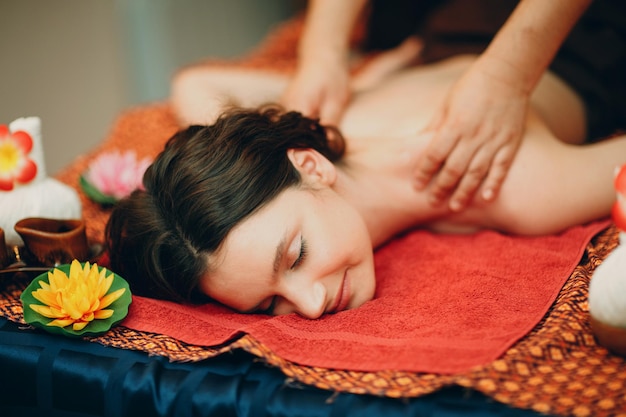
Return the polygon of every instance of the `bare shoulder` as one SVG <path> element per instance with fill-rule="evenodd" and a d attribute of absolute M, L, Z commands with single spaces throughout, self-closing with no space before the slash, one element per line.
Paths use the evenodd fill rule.
<path fill-rule="evenodd" d="M 453 83 L 474 60 L 475 56 L 458 56 L 434 64 L 414 66 L 400 70 L 388 75 L 372 88 L 356 93 L 345 113 L 340 127 L 346 137 L 358 140 L 362 138 L 384 138 L 390 140 L 414 135 L 426 125 Z"/>
<path fill-rule="evenodd" d="M 223 66 L 192 66 L 179 71 L 172 80 L 170 99 L 175 112 L 183 125 L 196 124 L 212 124 L 225 108 L 233 106 L 250 107 L 255 107 L 278 100 L 287 83 L 287 76 L 275 72 L 237 67 Z"/>

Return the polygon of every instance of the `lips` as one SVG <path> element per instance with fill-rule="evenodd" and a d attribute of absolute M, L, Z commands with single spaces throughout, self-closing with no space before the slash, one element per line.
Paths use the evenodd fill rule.
<path fill-rule="evenodd" d="M 341 284 L 338 290 L 333 307 L 330 309 L 329 313 L 335 313 L 346 309 L 350 301 L 350 283 L 349 279 L 347 275 L 347 269 L 346 271 Z"/>

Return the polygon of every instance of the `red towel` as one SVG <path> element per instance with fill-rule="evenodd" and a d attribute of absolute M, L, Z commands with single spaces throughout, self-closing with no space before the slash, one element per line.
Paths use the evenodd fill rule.
<path fill-rule="evenodd" d="M 608 225 L 607 221 L 572 228 L 559 235 L 538 237 L 514 237 L 491 231 L 486 231 L 471 235 L 440 235 L 418 230 L 396 239 L 377 251 L 375 257 L 378 284 L 375 298 L 360 308 L 322 317 L 318 320 L 307 320 L 294 315 L 276 317 L 238 314 L 218 305 L 189 306 L 134 296 L 129 315 L 122 324 L 133 329 L 165 334 L 195 345 L 222 345 L 241 333 L 248 333 L 283 358 L 301 365 L 360 371 L 392 370 L 435 373 L 456 373 L 491 362 L 531 330 L 543 317 L 580 260 L 586 245 L 593 236 Z"/>

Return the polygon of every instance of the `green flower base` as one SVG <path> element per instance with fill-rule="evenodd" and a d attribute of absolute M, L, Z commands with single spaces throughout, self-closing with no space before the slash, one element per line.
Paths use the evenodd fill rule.
<path fill-rule="evenodd" d="M 36 304 L 43 305 L 40 301 L 33 297 L 32 293 L 42 287 L 38 284 L 42 281 L 49 284 L 48 277 L 48 272 L 43 273 L 36 277 L 27 287 L 23 292 L 20 298 L 22 303 L 25 322 L 35 327 L 40 328 L 51 333 L 72 337 L 93 336 L 99 335 L 104 333 L 124 319 L 127 315 L 129 306 L 132 301 L 132 295 L 128 283 L 120 276 L 107 269 L 107 276 L 113 273 L 114 277 L 113 282 L 107 294 L 122 288 L 127 289 L 120 297 L 106 309 L 114 309 L 113 315 L 107 319 L 95 319 L 88 324 L 82 329 L 78 331 L 74 331 L 71 325 L 65 327 L 51 326 L 46 325 L 55 319 L 46 317 L 36 312 L 30 308 L 30 304 Z M 66 264 L 55 267 L 69 276 L 70 264 Z M 103 267 L 98 266 L 99 272 Z"/>
<path fill-rule="evenodd" d="M 104 194 L 102 193 L 95 187 L 85 179 L 82 174 L 79 179 L 79 184 L 84 193 L 93 201 L 102 205 L 114 205 L 119 200 L 113 196 Z"/>

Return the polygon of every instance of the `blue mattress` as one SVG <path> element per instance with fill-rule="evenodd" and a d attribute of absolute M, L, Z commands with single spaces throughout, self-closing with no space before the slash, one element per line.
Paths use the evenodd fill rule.
<path fill-rule="evenodd" d="M 413 399 L 395 399 L 327 391 L 290 382 L 278 369 L 270 367 L 249 354 L 241 351 L 194 363 L 173 363 L 165 358 L 150 356 L 145 353 L 109 347 L 83 340 L 63 337 L 28 328 L 2 318 L 0 322 L 0 417 L 29 416 L 63 417 L 112 416 L 177 416 L 238 416 L 261 417 L 265 416 L 358 417 L 433 416 L 442 417 L 539 416 L 536 412 L 511 408 L 479 393 L 456 386 L 446 388 L 429 395 Z"/>

